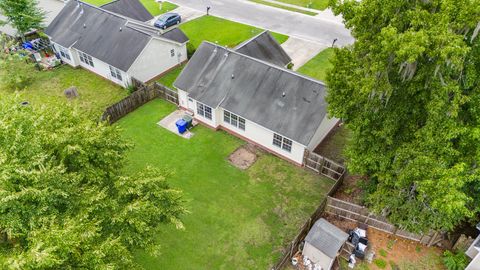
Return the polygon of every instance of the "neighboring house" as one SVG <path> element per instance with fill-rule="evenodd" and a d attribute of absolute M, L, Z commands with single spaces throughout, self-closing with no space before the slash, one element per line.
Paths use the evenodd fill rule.
<path fill-rule="evenodd" d="M 140 21 L 145 22 L 149 21 L 153 19 L 153 17 L 150 13 L 139 0 L 116 0 L 101 6 L 101 8 L 124 16 L 132 19 Z"/>
<path fill-rule="evenodd" d="M 465 270 L 480 270 L 480 234 L 466 251 L 466 255 L 470 257 L 472 260 Z M 477 229 L 480 230 L 480 223 L 478 224 L 477 225 Z"/>
<path fill-rule="evenodd" d="M 338 119 L 327 117 L 326 88 L 323 83 L 272 64 L 208 42 L 203 42 L 192 57 L 173 85 L 178 89 L 180 106 L 193 112 L 195 119 L 215 129 L 220 128 L 246 140 L 254 143 L 269 151 L 301 166 L 303 162 L 306 150 L 311 151 L 320 143 L 337 123 Z"/>
<path fill-rule="evenodd" d="M 237 46 L 234 50 L 242 54 L 261 60 L 265 61 L 278 66 L 286 67 L 293 61 L 289 56 L 275 39 L 268 31 L 264 31 L 258 35 L 244 42 Z"/>
<path fill-rule="evenodd" d="M 317 265 L 321 266 L 321 269 L 330 270 L 341 249 L 347 240 L 348 238 L 348 234 L 321 217 L 313 226 L 305 238 L 305 244 L 302 253 L 302 255 Z"/>
<path fill-rule="evenodd" d="M 177 28 L 167 32 L 163 32 L 149 25 L 80 1 L 70 0 L 50 25 L 45 29 L 45 33 L 50 39 L 55 49 L 63 61 L 74 67 L 80 66 L 91 71 L 124 87 L 132 84 L 134 80 L 144 83 L 152 80 L 187 60 L 187 53 L 186 44 L 189 40 L 182 31 Z"/>
<path fill-rule="evenodd" d="M 50 24 L 65 5 L 63 0 L 38 0 L 38 7 L 45 12 L 45 19 L 43 23 L 46 28 Z M 18 36 L 17 30 L 9 24 L 5 24 L 7 25 L 0 26 L 0 32 L 12 37 Z M 8 19 L 0 13 L 0 21 L 5 21 Z"/>

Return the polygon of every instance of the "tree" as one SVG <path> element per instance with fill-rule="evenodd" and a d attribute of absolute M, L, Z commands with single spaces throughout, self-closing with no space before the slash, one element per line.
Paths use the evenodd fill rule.
<path fill-rule="evenodd" d="M 0 217 L 0 232 L 6 235 L 6 243 L 2 244 L 4 252 L 0 256 L 0 269 L 116 269 L 139 268 L 134 262 L 132 252 L 138 249 L 146 249 L 154 253 L 158 251 L 157 243 L 153 240 L 161 224 L 173 224 L 181 229 L 180 217 L 186 212 L 181 192 L 170 187 L 167 182 L 170 172 L 148 168 L 134 175 L 123 175 L 124 154 L 131 146 L 121 138 L 118 127 L 92 121 L 68 106 L 23 106 L 16 99 L 0 97 Z"/>
<path fill-rule="evenodd" d="M 0 35 L 0 86 L 4 87 L 11 90 L 21 90 L 28 86 L 32 80 L 34 76 L 34 68 L 35 64 L 27 57 L 28 53 L 25 51 L 11 51 L 10 47 L 11 48 L 15 47 L 16 43 L 15 40 L 7 39 L 5 35 Z"/>
<path fill-rule="evenodd" d="M 6 23 L 9 23 L 17 30 L 19 35 L 23 38 L 25 33 L 34 30 L 42 28 L 45 16 L 45 12 L 39 8 L 37 0 L 0 0 L 0 11 L 7 19 Z"/>
<path fill-rule="evenodd" d="M 451 230 L 459 223 L 476 217 L 480 209 L 480 176 L 479 172 L 480 148 L 480 25 L 480 5 L 478 0 L 413 0 L 407 1 L 385 0 L 331 0 L 330 4 L 336 14 L 341 14 L 356 41 L 353 45 L 337 50 L 332 61 L 334 66 L 327 77 L 329 112 L 344 121 L 353 134 L 345 150 L 350 171 L 371 176 L 366 202 L 371 209 L 388 217 L 391 222 L 411 231 L 425 231 L 429 229 Z"/>

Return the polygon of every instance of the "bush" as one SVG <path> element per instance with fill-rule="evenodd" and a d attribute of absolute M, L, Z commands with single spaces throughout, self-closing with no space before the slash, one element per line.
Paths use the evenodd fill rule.
<path fill-rule="evenodd" d="M 381 269 L 385 269 L 387 265 L 387 262 L 385 260 L 381 259 L 376 259 L 373 261 L 376 266 Z"/>
<path fill-rule="evenodd" d="M 468 259 L 464 252 L 460 251 L 452 252 L 448 250 L 444 252 L 443 257 L 443 261 L 448 270 L 464 270 L 468 263 Z"/>
<path fill-rule="evenodd" d="M 137 89 L 134 85 L 130 84 L 128 86 L 127 84 L 126 90 L 127 90 L 129 94 L 131 94 L 137 90 Z"/>
<path fill-rule="evenodd" d="M 193 55 L 195 53 L 196 49 L 194 45 L 192 43 L 188 42 L 187 45 L 187 57 L 190 59 Z"/>
<path fill-rule="evenodd" d="M 386 250 L 382 249 L 381 250 L 380 248 L 379 253 L 382 257 L 386 257 L 388 254 Z"/>
<path fill-rule="evenodd" d="M 294 65 L 293 63 L 290 63 L 287 65 L 287 69 L 293 70 L 291 69 L 295 66 Z"/>

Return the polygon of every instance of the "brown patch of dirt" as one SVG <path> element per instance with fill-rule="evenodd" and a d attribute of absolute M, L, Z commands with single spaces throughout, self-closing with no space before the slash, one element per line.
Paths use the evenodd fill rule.
<path fill-rule="evenodd" d="M 369 227 L 367 231 L 367 237 L 369 241 L 369 250 L 376 252 L 373 260 L 378 259 L 385 261 L 387 265 L 384 269 L 392 269 L 392 265 L 396 265 L 400 269 L 406 268 L 406 264 L 411 265 L 415 265 L 415 269 L 444 269 L 443 265 L 440 262 L 440 258 L 443 252 L 443 250 L 437 247 L 428 247 L 417 242 L 389 234 L 373 228 Z M 333 215 L 324 212 L 323 217 L 336 226 L 347 232 L 357 227 L 358 223 Z M 368 264 L 367 263 L 368 269 L 377 270 L 382 270 L 374 263 Z M 357 264 L 362 262 L 362 260 L 357 260 Z"/>
<path fill-rule="evenodd" d="M 256 150 L 254 146 L 250 145 L 244 145 L 235 150 L 229 157 L 228 159 L 231 164 L 238 168 L 243 170 L 247 169 L 253 165 L 257 159 Z"/>

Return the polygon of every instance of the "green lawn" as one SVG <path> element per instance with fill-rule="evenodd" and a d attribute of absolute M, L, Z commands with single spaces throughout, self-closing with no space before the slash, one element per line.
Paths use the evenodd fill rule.
<path fill-rule="evenodd" d="M 296 8 L 283 5 L 262 0 L 249 0 L 249 1 L 261 4 L 270 6 L 287 10 L 295 12 L 302 13 L 308 15 L 313 16 L 317 15 L 317 13 Z"/>
<path fill-rule="evenodd" d="M 181 64 L 183 65 L 178 66 L 169 72 L 167 73 L 162 77 L 157 80 L 160 83 L 168 87 L 173 90 L 176 90 L 173 85 L 174 82 L 185 66 L 185 64 Z"/>
<path fill-rule="evenodd" d="M 322 10 L 326 9 L 328 6 L 328 0 L 277 0 L 277 1 L 289 4 L 297 5 L 298 6 L 305 7 L 313 9 Z"/>
<path fill-rule="evenodd" d="M 196 48 L 205 40 L 227 47 L 232 48 L 244 41 L 262 32 L 263 30 L 255 27 L 235 22 L 212 16 L 203 16 L 194 20 L 193 20 L 180 25 L 180 29 L 184 31 L 189 38 L 192 45 Z M 276 33 L 271 34 L 281 43 L 285 42 L 288 38 L 288 36 Z"/>
<path fill-rule="evenodd" d="M 22 98 L 30 102 L 44 103 L 55 102 L 69 102 L 64 95 L 64 90 L 72 86 L 77 86 L 79 97 L 71 102 L 76 104 L 87 113 L 92 113 L 96 115 L 101 115 L 106 107 L 120 100 L 128 95 L 127 90 L 91 72 L 80 68 L 75 69 L 67 65 L 65 65 L 50 71 L 39 71 L 32 69 L 32 73 L 34 73 L 34 78 L 32 84 L 18 93 Z M 0 94 L 9 93 L 13 94 L 14 92 L 8 89 L 0 87 Z"/>
<path fill-rule="evenodd" d="M 184 217 L 185 231 L 177 230 L 171 226 L 165 226 L 163 232 L 157 236 L 162 254 L 158 257 L 152 257 L 143 252 L 138 251 L 137 260 L 147 269 L 266 269 L 278 260 L 282 249 L 297 233 L 300 227 L 314 210 L 333 183 L 331 181 L 292 165 L 270 154 L 261 154 L 256 162 L 250 169 L 243 171 L 231 166 L 227 159 L 232 152 L 244 142 L 222 131 L 214 131 L 200 125 L 194 128 L 194 137 L 189 141 L 155 124 L 161 119 L 176 109 L 174 105 L 161 100 L 155 100 L 138 109 L 118 122 L 123 131 L 125 138 L 135 144 L 135 148 L 128 154 L 128 172 L 140 171 L 147 165 L 162 168 L 170 168 L 174 170 L 174 175 L 170 180 L 172 185 L 183 190 L 188 201 L 187 206 L 191 213 Z"/>
<path fill-rule="evenodd" d="M 316 79 L 324 81 L 326 78 L 326 71 L 333 67 L 329 59 L 334 55 L 334 50 L 331 48 L 327 48 L 318 54 L 304 65 L 297 70 L 298 72 L 306 75 Z"/>
<path fill-rule="evenodd" d="M 140 1 L 145 7 L 152 15 L 152 16 L 156 16 L 165 13 L 174 9 L 178 7 L 178 6 L 172 3 L 168 2 L 163 2 L 162 7 L 160 10 L 160 5 L 154 0 L 140 0 Z M 100 6 L 108 3 L 114 1 L 112 0 L 84 0 L 84 1 L 93 5 Z"/>

